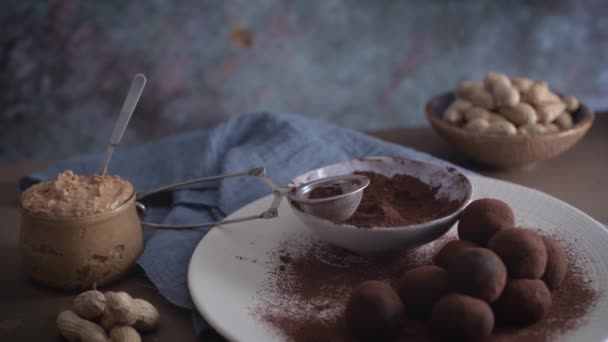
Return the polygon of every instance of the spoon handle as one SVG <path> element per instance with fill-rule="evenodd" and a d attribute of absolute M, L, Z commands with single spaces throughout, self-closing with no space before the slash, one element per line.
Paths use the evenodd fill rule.
<path fill-rule="evenodd" d="M 135 108 L 146 84 L 146 77 L 142 74 L 137 74 L 132 81 L 129 91 L 121 109 L 119 116 L 115 124 L 110 140 L 109 144 L 106 150 L 102 166 L 100 172 L 103 176 L 106 174 L 108 165 L 112 157 L 113 152 L 120 142 Z"/>

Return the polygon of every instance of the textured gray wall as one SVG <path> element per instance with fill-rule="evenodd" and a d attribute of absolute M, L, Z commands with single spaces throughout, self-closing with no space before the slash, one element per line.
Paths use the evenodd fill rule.
<path fill-rule="evenodd" d="M 64 0 L 38 1 L 2 1 L 0 25 L 0 160 L 54 158 L 103 148 L 132 76 L 139 71 L 148 75 L 148 85 L 125 138 L 126 146 L 186 130 L 208 127 L 233 114 L 257 110 L 287 111 L 323 118 L 343 126 L 366 129 L 400 126 L 424 125 L 423 105 L 430 96 L 453 86 L 464 78 L 478 79 L 489 69 L 548 80 L 554 88 L 580 96 L 595 108 L 607 107 L 608 67 L 602 62 L 608 59 L 608 9 L 605 0 L 569 1 L 398 1 L 347 0 L 291 1 L 270 0 L 212 1 L 186 0 L 125 1 L 121 0 L 87 1 Z"/>

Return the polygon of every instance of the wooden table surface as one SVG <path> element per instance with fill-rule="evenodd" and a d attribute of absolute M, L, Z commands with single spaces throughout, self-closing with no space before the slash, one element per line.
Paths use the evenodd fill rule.
<path fill-rule="evenodd" d="M 608 198 L 608 187 L 605 182 L 608 172 L 608 115 L 600 114 L 587 136 L 577 145 L 557 158 L 539 164 L 533 168 L 503 171 L 485 169 L 462 158 L 428 128 L 397 129 L 374 132 L 375 136 L 421 150 L 472 169 L 486 175 L 538 189 L 572 204 L 601 222 L 608 223 L 608 207 L 605 203 Z M 33 284 L 27 279 L 21 267 L 21 262 L 17 247 L 19 220 L 17 208 L 16 183 L 19 177 L 47 164 L 43 163 L 24 163 L 12 165 L 0 165 L 0 218 L 2 222 L 0 230 L 0 268 L 2 275 L 0 282 L 0 341 L 61 341 L 55 327 L 54 320 L 60 310 L 68 307 L 74 294 L 47 289 Z M 108 289 L 123 290 L 152 302 L 161 311 L 161 326 L 156 332 L 144 335 L 144 341 L 195 341 L 190 313 L 175 307 L 162 298 L 141 272 L 136 271 Z"/>

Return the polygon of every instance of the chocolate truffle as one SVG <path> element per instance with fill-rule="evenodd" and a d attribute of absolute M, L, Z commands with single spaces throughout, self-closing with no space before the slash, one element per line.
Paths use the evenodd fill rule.
<path fill-rule="evenodd" d="M 399 280 L 397 284 L 397 291 L 407 309 L 408 317 L 423 318 L 429 317 L 433 306 L 436 301 L 448 291 L 448 273 L 445 269 L 432 265 L 428 265 L 413 269 L 405 273 Z"/>
<path fill-rule="evenodd" d="M 432 325 L 435 331 L 443 338 L 447 340 L 462 341 L 475 341 L 483 339 L 490 335 L 494 327 L 495 320 L 493 312 L 489 305 L 484 301 L 465 295 L 452 293 L 441 298 L 434 306 L 432 312 Z"/>
<path fill-rule="evenodd" d="M 547 260 L 547 251 L 544 242 L 540 235 L 531 229 L 523 228 L 510 228 L 498 232 L 489 242 L 488 247 L 500 257 L 506 266 L 510 278 L 518 278 L 537 279 L 541 277 L 545 271 Z"/>
<path fill-rule="evenodd" d="M 547 263 L 545 271 L 542 277 L 543 280 L 549 289 L 557 289 L 565 278 L 568 265 L 568 261 L 566 253 L 558 241 L 550 237 L 542 236 L 547 252 Z"/>
<path fill-rule="evenodd" d="M 500 321 L 519 324 L 531 324 L 536 322 L 543 318 L 548 312 L 551 306 L 551 295 L 549 290 L 543 281 L 538 279 L 513 279 L 508 281 L 503 293 L 499 299 L 494 305 L 497 316 Z"/>
<path fill-rule="evenodd" d="M 353 336 L 360 340 L 379 340 L 390 339 L 398 334 L 401 326 L 405 319 L 405 310 L 402 302 L 399 296 L 393 288 L 389 285 L 379 281 L 365 281 L 356 287 L 351 294 L 346 309 L 345 316 L 347 325 L 350 332 Z"/>
<path fill-rule="evenodd" d="M 482 248 L 467 248 L 462 250 L 448 263 L 448 276 L 450 288 L 455 291 L 484 300 L 490 303 L 498 299 L 506 283 L 507 277 L 507 272 L 504 264 L 497 255 L 488 249 Z"/>
<path fill-rule="evenodd" d="M 477 200 L 470 203 L 462 212 L 458 225 L 458 234 L 460 239 L 471 241 L 484 247 L 491 237 L 497 232 L 506 228 L 513 227 L 515 223 L 514 214 L 510 206 L 504 202 L 496 199 L 485 198 Z"/>
<path fill-rule="evenodd" d="M 453 240 L 446 243 L 435 255 L 433 259 L 436 265 L 442 267 L 447 268 L 449 262 L 454 256 L 457 252 L 464 248 L 479 247 L 472 242 L 465 240 Z"/>

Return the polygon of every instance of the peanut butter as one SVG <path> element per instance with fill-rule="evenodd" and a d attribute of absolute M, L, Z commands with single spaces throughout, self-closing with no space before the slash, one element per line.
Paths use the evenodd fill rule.
<path fill-rule="evenodd" d="M 59 174 L 56 178 L 36 184 L 24 191 L 21 197 L 21 206 L 34 214 L 57 217 L 81 217 L 104 212 L 112 209 L 127 201 L 133 195 L 134 189 L 130 183 L 121 177 L 112 175 L 78 175 L 69 169 Z"/>

